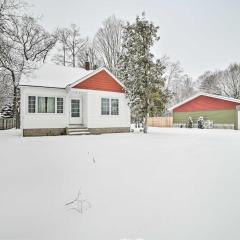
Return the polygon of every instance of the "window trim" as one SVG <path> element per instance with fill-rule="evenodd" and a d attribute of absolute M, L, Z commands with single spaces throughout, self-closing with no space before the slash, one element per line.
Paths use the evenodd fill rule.
<path fill-rule="evenodd" d="M 111 98 L 110 103 L 111 101 L 110 105 L 111 115 L 114 116 L 118 116 L 119 114 L 119 99 L 117 98 Z M 117 100 L 117 114 L 112 114 L 112 100 Z"/>
<path fill-rule="evenodd" d="M 27 98 L 27 112 L 30 114 L 36 113 L 36 96 L 31 96 L 33 95 L 30 96 L 30 94 Z M 29 106 L 30 100 L 29 102 L 30 97 L 35 97 L 34 98 L 35 105 L 34 103 L 34 105 L 32 103 L 32 106 L 34 106 L 34 111 L 35 112 L 30 112 L 29 109 L 30 109 Z"/>
<path fill-rule="evenodd" d="M 63 114 L 64 112 L 64 98 L 62 97 L 56 97 L 56 114 Z M 62 109 L 61 107 L 62 111 L 63 112 L 58 112 L 58 99 L 62 99 Z"/>
<path fill-rule="evenodd" d="M 38 104 L 37 113 L 44 114 L 52 114 L 56 113 L 56 98 L 54 97 L 38 96 L 37 98 Z M 52 112 L 48 112 L 49 108 L 48 110 L 48 98 L 54 99 L 54 111 Z M 44 110 L 43 112 L 39 112 L 39 102 L 40 98 L 43 98 L 44 100 Z"/>
<path fill-rule="evenodd" d="M 110 103 L 110 99 L 106 97 L 101 97 L 101 108 L 100 109 L 102 117 L 103 116 L 107 116 L 111 115 Z M 102 109 L 103 111 L 102 106 L 102 101 L 103 99 L 107 99 L 108 101 L 108 114 L 103 114 L 103 112 Z"/>
<path fill-rule="evenodd" d="M 33 113 L 28 112 L 28 110 L 27 108 L 26 114 L 30 114 L 30 115 L 34 114 L 45 115 L 65 115 L 66 113 L 66 96 L 58 96 L 54 95 L 56 96 L 44 94 L 39 95 L 41 94 L 32 95 L 34 94 L 28 94 L 30 95 L 26 95 L 27 107 L 28 105 L 28 100 L 29 96 L 34 96 L 35 98 L 35 112 Z M 51 97 L 55 98 L 55 112 L 53 113 L 42 113 L 38 112 L 38 97 Z M 62 98 L 63 100 L 63 113 L 57 113 L 57 98 Z"/>
<path fill-rule="evenodd" d="M 70 101 L 70 118 L 81 118 L 82 116 L 81 107 L 82 109 L 81 103 L 81 99 L 79 98 L 71 98 Z M 78 113 L 80 115 L 76 116 L 72 116 L 73 113 L 72 108 L 72 101 L 78 101 L 79 104 L 78 109 L 79 110 Z M 74 113 L 76 113 L 75 111 Z"/>
<path fill-rule="evenodd" d="M 120 102 L 119 98 L 115 97 L 111 97 L 101 96 L 100 99 L 100 115 L 104 117 L 105 116 L 110 116 L 115 117 L 120 116 Z M 102 99 L 108 99 L 109 101 L 109 114 L 102 114 Z M 118 100 L 118 114 L 112 114 L 112 100 Z"/>

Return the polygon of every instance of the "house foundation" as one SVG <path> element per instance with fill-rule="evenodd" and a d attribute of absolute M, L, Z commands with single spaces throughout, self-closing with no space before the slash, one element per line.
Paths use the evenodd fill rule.
<path fill-rule="evenodd" d="M 66 135 L 67 133 L 66 128 L 43 128 L 41 129 L 23 129 L 23 135 L 24 137 L 37 136 L 53 136 Z M 112 128 L 91 128 L 87 129 L 90 133 L 91 134 L 96 134 L 113 133 L 126 133 L 130 132 L 130 128 L 128 127 L 114 127 Z"/>

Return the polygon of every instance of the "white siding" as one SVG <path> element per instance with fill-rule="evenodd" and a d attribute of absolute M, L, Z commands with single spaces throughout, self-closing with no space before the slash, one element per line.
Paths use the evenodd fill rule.
<path fill-rule="evenodd" d="M 64 128 L 69 125 L 70 113 L 70 98 L 77 96 L 82 96 L 82 105 L 83 123 L 85 127 L 92 128 L 99 128 L 126 127 L 130 127 L 130 110 L 125 97 L 125 94 L 121 93 L 108 92 L 91 90 L 79 90 L 75 89 L 68 91 L 64 89 L 51 88 L 35 87 L 21 87 L 21 128 L 24 129 L 49 128 Z M 62 97 L 64 98 L 64 114 L 52 113 L 28 113 L 28 96 Z M 101 115 L 101 98 L 110 98 L 119 99 L 119 115 Z M 37 106 L 36 109 L 37 112 Z"/>
<path fill-rule="evenodd" d="M 88 90 L 88 127 L 91 128 L 97 128 L 126 127 L 130 127 L 130 110 L 125 97 L 125 94 L 121 93 L 108 92 L 100 91 Z M 119 115 L 101 115 L 101 98 L 110 98 L 119 99 Z"/>
<path fill-rule="evenodd" d="M 67 93 L 65 89 L 50 88 L 34 87 L 21 87 L 21 128 L 24 129 L 48 128 L 64 128 L 67 126 L 68 122 L 68 113 L 69 111 L 67 101 L 68 103 L 68 100 Z M 28 113 L 28 96 L 34 96 L 57 97 L 63 97 L 64 99 L 64 110 L 63 114 L 53 113 Z"/>

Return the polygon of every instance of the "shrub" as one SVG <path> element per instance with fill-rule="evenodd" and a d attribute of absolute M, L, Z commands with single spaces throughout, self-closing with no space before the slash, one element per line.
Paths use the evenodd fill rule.
<path fill-rule="evenodd" d="M 13 118 L 13 105 L 11 104 L 6 104 L 1 110 L 1 117 L 6 119 L 7 118 Z"/>
<path fill-rule="evenodd" d="M 197 122 L 198 126 L 199 129 L 203 129 L 204 127 L 204 120 L 202 116 L 200 116 Z"/>
<path fill-rule="evenodd" d="M 189 116 L 187 124 L 186 123 L 187 128 L 193 128 L 193 121 L 191 117 L 192 116 Z"/>

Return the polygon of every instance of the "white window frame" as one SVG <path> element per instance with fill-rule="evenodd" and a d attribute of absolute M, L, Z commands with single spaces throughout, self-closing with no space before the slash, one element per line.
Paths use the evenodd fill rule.
<path fill-rule="evenodd" d="M 37 113 L 42 114 L 55 114 L 56 112 L 56 98 L 55 97 L 43 96 L 38 96 L 37 99 L 38 105 L 39 103 L 39 99 L 42 98 L 44 99 L 44 104 L 46 104 L 46 97 L 48 99 L 49 98 L 53 98 L 54 100 L 54 112 L 39 112 L 39 108 L 38 107 L 37 109 Z M 43 110 L 46 110 L 47 109 L 48 111 L 48 106 L 45 105 L 45 109 Z M 37 106 L 39 107 L 39 105 Z"/>
<path fill-rule="evenodd" d="M 119 114 L 119 99 L 117 98 L 111 98 L 110 101 L 110 115 L 113 116 L 118 116 Z M 112 100 L 117 100 L 118 106 L 117 110 L 117 114 L 112 114 Z"/>
<path fill-rule="evenodd" d="M 100 112 L 101 116 L 109 116 L 116 117 L 120 115 L 120 102 L 119 98 L 115 97 L 108 97 L 102 96 L 100 99 Z M 108 99 L 109 101 L 109 114 L 102 114 L 102 99 Z M 118 114 L 112 114 L 112 106 L 111 104 L 112 100 L 118 100 Z"/>
<path fill-rule="evenodd" d="M 27 112 L 30 114 L 36 113 L 36 109 L 37 111 L 36 106 L 36 98 L 37 100 L 36 96 L 29 95 L 27 98 Z M 30 103 L 29 99 L 30 97 L 34 97 L 35 98 L 34 102 L 35 100 L 34 111 L 35 112 L 29 112 L 29 103 Z M 33 106 L 33 105 L 32 104 L 32 106 Z"/>
<path fill-rule="evenodd" d="M 64 98 L 62 97 L 56 97 L 56 113 L 59 114 L 63 114 L 64 112 Z M 62 99 L 62 112 L 58 112 L 58 99 Z"/>
<path fill-rule="evenodd" d="M 106 97 L 101 97 L 101 106 L 100 104 L 101 108 L 100 110 L 101 112 L 102 117 L 103 116 L 107 116 L 111 115 L 110 103 L 110 99 Z M 102 111 L 102 101 L 103 99 L 107 99 L 108 101 L 108 111 L 109 109 L 108 114 L 103 114 Z"/>
<path fill-rule="evenodd" d="M 66 97 L 60 96 L 44 95 L 38 95 L 30 94 L 26 96 L 27 98 L 27 114 L 31 114 L 30 115 L 35 114 L 44 115 L 42 114 L 47 115 L 64 115 L 66 112 L 65 105 L 66 107 Z M 55 98 L 55 112 L 53 113 L 42 113 L 38 112 L 38 97 L 51 97 Z M 35 98 L 35 112 L 33 113 L 29 113 L 28 110 L 28 102 L 29 96 L 34 96 Z M 63 113 L 57 113 L 57 98 L 62 98 L 63 100 Z"/>

